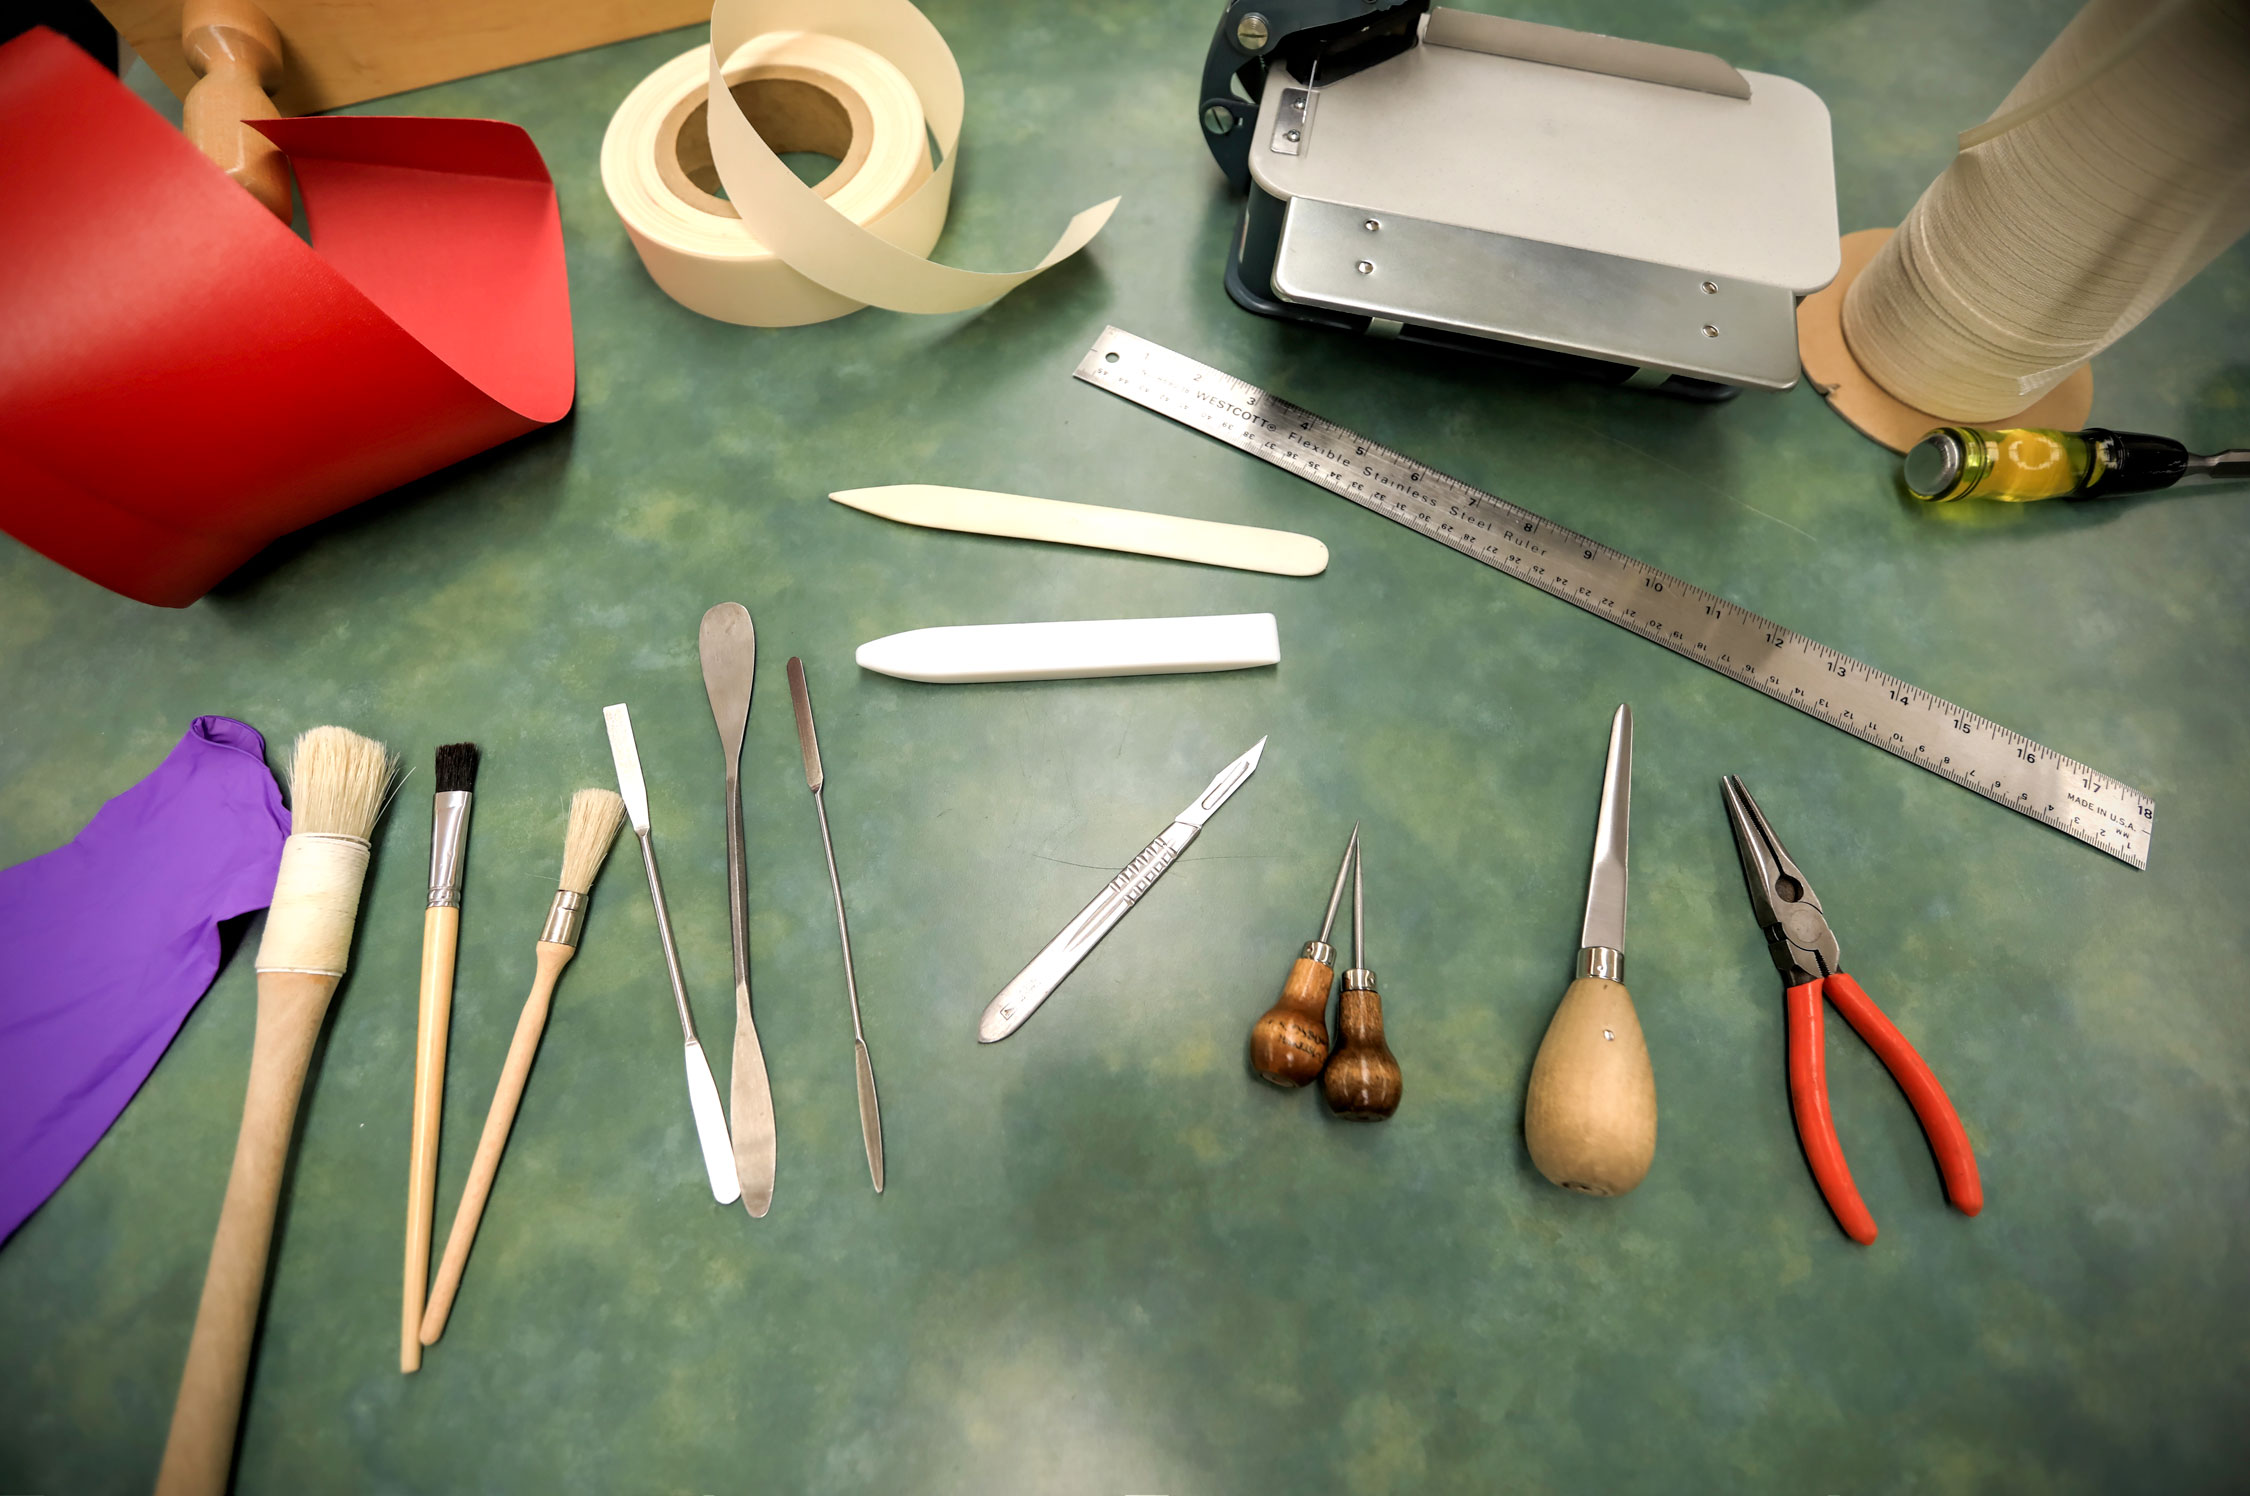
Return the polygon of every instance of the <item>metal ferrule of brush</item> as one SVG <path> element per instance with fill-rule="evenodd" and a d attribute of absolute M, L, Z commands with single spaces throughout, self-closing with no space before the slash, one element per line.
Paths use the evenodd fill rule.
<path fill-rule="evenodd" d="M 473 791 L 452 790 L 436 793 L 435 802 L 428 908 L 460 907 L 466 843 Z"/>
<path fill-rule="evenodd" d="M 1621 951 L 1605 947 L 1585 947 L 1578 954 L 1575 974 L 1579 978 L 1595 978 L 1619 983 L 1623 981 L 1623 956 Z"/>
<path fill-rule="evenodd" d="M 590 895 L 562 888 L 556 894 L 546 922 L 539 937 L 540 942 L 576 947 L 580 940 Z"/>
<path fill-rule="evenodd" d="M 1343 990 L 1348 992 L 1357 991 L 1378 991 L 1376 974 L 1372 969 L 1354 968 L 1345 972 L 1343 976 Z"/>
<path fill-rule="evenodd" d="M 1325 942 L 1317 939 L 1306 942 L 1299 958 L 1332 967 L 1335 965 L 1336 953 L 1333 947 Z"/>

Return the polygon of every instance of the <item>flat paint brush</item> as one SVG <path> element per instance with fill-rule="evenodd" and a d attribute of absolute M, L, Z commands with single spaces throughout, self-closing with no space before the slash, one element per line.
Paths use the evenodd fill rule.
<path fill-rule="evenodd" d="M 386 802 L 396 763 L 383 745 L 339 727 L 318 727 L 297 738 L 291 764 L 293 831 L 286 841 L 259 952 L 256 1032 L 241 1127 L 157 1484 L 157 1496 L 220 1496 L 226 1489 L 284 1169 L 307 1068 L 329 1004 L 346 968 L 374 825 Z"/>
<path fill-rule="evenodd" d="M 420 1345 L 434 1345 L 443 1332 L 545 1027 L 557 978 L 575 954 L 583 928 L 590 887 L 608 853 L 626 812 L 622 799 L 610 790 L 590 788 L 579 790 L 572 799 L 559 888 L 535 946 L 535 974 L 493 1098 L 418 1333 Z"/>
<path fill-rule="evenodd" d="M 445 1069 L 470 813 L 480 754 L 473 743 L 453 743 L 436 749 L 429 900 L 425 915 L 420 973 L 403 1278 L 400 1359 L 401 1373 L 415 1372 L 421 1363 L 420 1331 L 428 1277 Z"/>

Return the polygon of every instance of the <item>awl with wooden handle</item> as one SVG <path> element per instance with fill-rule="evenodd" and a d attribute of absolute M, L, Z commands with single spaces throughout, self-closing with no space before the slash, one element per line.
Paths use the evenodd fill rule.
<path fill-rule="evenodd" d="M 1622 976 L 1627 883 L 1627 853 L 1632 750 L 1632 716 L 1623 704 L 1614 715 L 1596 830 L 1593 860 L 1576 973 L 1550 1023 L 1535 1060 L 1526 1097 L 1525 1135 L 1532 1161 L 1549 1180 L 1568 1189 L 1600 1196 L 1624 1195 L 1643 1179 L 1653 1158 L 1657 1124 L 1654 1080 L 1644 1037 Z"/>
<path fill-rule="evenodd" d="M 1279 998 L 1254 1024 L 1249 1043 L 1253 1072 L 1276 1086 L 1299 1087 L 1320 1076 L 1330 1051 L 1327 1011 L 1335 980 L 1335 951 L 1328 941 L 1357 849 L 1359 827 L 1355 824 L 1338 870 L 1319 935 L 1305 944 L 1286 978 Z"/>

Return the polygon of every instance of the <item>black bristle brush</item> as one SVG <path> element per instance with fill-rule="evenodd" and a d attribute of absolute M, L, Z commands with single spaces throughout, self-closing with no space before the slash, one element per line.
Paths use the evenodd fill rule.
<path fill-rule="evenodd" d="M 431 871 L 421 959 L 402 1305 L 401 1373 L 419 1370 L 422 1348 L 419 1333 L 427 1292 L 445 1065 L 470 809 L 481 755 L 473 743 L 454 743 L 436 749 Z"/>

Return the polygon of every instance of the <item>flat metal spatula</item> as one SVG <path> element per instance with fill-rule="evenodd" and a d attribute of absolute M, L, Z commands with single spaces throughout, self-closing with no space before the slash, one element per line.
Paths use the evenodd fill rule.
<path fill-rule="evenodd" d="M 725 815 L 729 908 L 735 996 L 735 1032 L 730 1078 L 733 1166 L 744 1205 L 753 1218 L 764 1218 L 770 1207 L 776 1178 L 777 1138 L 770 1083 L 751 1008 L 746 896 L 746 854 L 741 815 L 740 758 L 754 684 L 756 644 L 753 620 L 742 604 L 727 602 L 708 609 L 699 631 L 699 650 L 706 689 L 721 743 L 725 764 Z"/>
<path fill-rule="evenodd" d="M 686 1081 L 701 1152 L 714 1199 L 723 1204 L 733 1202 L 741 1193 L 730 1160 L 725 1121 L 709 1066 L 696 1032 L 668 916 L 667 904 L 653 847 L 647 794 L 627 704 L 619 703 L 605 708 L 604 717 L 628 822 L 639 842 L 668 974 L 684 1036 Z"/>

